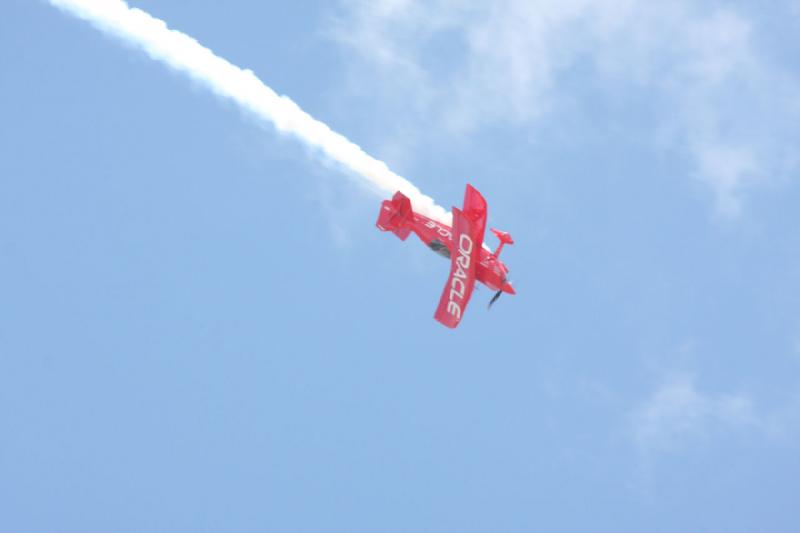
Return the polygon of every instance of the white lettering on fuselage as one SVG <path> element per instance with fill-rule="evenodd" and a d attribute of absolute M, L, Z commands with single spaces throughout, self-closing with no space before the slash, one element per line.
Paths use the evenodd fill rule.
<path fill-rule="evenodd" d="M 430 229 L 435 229 L 439 235 L 448 239 L 452 239 L 452 235 L 450 231 L 446 229 L 431 221 L 428 221 L 424 224 Z"/>
<path fill-rule="evenodd" d="M 456 268 L 451 277 L 451 285 L 449 293 L 449 301 L 447 307 L 447 311 L 460 320 L 462 313 L 462 304 L 455 301 L 457 299 L 463 301 L 465 295 L 467 274 L 469 270 L 471 261 L 470 255 L 473 249 L 473 240 L 466 234 L 461 234 L 459 238 L 458 256 L 455 261 Z"/>

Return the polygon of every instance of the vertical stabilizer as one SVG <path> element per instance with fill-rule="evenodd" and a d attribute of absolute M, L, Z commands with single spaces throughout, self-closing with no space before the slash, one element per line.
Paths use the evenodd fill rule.
<path fill-rule="evenodd" d="M 376 224 L 379 229 L 383 231 L 391 231 L 402 240 L 405 240 L 409 235 L 411 231 L 411 224 L 413 221 L 413 213 L 410 201 L 407 197 L 398 191 L 391 200 L 385 200 L 382 204 L 378 219 Z"/>

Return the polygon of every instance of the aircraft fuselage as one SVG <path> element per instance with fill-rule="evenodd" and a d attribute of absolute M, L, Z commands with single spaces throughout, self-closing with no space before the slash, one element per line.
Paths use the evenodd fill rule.
<path fill-rule="evenodd" d="M 459 253 L 453 242 L 451 227 L 415 212 L 410 228 L 419 238 L 425 244 L 434 251 L 446 258 L 450 258 L 453 253 Z M 485 246 L 481 246 L 480 259 L 476 267 L 476 279 L 492 290 L 496 291 L 500 290 L 514 295 L 514 290 L 507 281 L 508 269 L 503 262 L 496 258 Z"/>

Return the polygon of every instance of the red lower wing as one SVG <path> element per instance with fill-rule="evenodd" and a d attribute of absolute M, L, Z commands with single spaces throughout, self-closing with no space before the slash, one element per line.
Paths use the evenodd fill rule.
<path fill-rule="evenodd" d="M 476 278 L 476 267 L 480 257 L 480 251 L 482 246 L 486 219 L 486 202 L 477 190 L 468 185 L 465 197 L 463 212 L 457 208 L 453 208 L 453 225 L 451 257 L 451 271 L 440 300 L 435 316 L 436 320 L 448 327 L 454 328 L 459 324 L 473 291 Z"/>

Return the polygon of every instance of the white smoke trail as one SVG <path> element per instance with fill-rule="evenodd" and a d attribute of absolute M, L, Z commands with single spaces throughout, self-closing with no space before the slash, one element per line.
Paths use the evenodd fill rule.
<path fill-rule="evenodd" d="M 273 124 L 279 131 L 292 134 L 308 145 L 318 148 L 326 155 L 362 177 L 384 194 L 391 194 L 399 190 L 411 199 L 415 210 L 444 222 L 449 221 L 449 213 L 407 180 L 392 172 L 386 164 L 368 155 L 359 147 L 308 114 L 286 96 L 280 96 L 256 77 L 251 70 L 241 69 L 218 56 L 187 35 L 167 27 L 166 23 L 141 10 L 129 7 L 123 0 L 48 0 L 50 4 L 89 22 L 101 30 L 140 47 L 151 57 L 203 83 L 217 95 L 232 100 L 254 115 Z"/>

